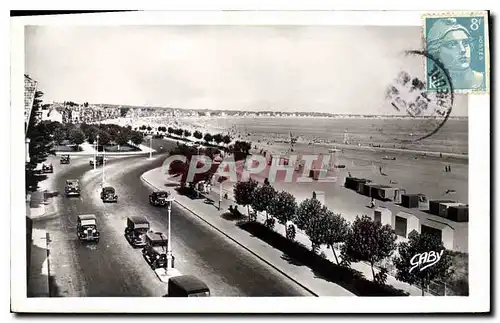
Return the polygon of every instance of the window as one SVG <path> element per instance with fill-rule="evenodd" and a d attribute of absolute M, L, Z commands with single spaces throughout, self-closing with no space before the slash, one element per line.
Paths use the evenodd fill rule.
<path fill-rule="evenodd" d="M 407 219 L 399 216 L 396 216 L 395 219 L 395 230 L 396 234 L 405 238 L 407 237 Z"/>
<path fill-rule="evenodd" d="M 438 229 L 424 225 L 422 225 L 421 228 L 421 234 L 429 234 L 434 235 L 441 240 L 442 240 L 442 231 L 439 229 Z"/>

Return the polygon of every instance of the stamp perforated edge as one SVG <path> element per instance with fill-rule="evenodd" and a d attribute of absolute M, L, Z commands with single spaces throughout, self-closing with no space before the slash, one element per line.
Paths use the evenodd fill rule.
<path fill-rule="evenodd" d="M 486 83 L 485 90 L 463 89 L 454 89 L 453 93 L 460 94 L 490 94 L 490 63 L 489 40 L 489 11 L 437 11 L 435 12 L 426 12 L 421 14 L 422 32 L 422 45 L 424 50 L 427 50 L 426 31 L 426 24 L 427 18 L 447 17 L 451 18 L 458 17 L 464 17 L 479 16 L 483 18 L 485 22 L 484 32 L 485 40 L 485 79 Z M 427 73 L 427 60 L 424 60 L 425 73 Z"/>

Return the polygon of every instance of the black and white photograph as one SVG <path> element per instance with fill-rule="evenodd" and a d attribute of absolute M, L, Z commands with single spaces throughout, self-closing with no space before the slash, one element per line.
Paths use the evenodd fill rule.
<path fill-rule="evenodd" d="M 11 259 L 12 309 L 21 312 L 271 312 L 384 312 L 489 311 L 489 187 L 489 12 L 436 12 L 440 25 L 427 33 L 423 24 L 434 12 L 347 11 L 307 12 L 292 17 L 276 12 L 271 15 L 257 12 L 193 13 L 141 12 L 19 17 L 11 18 L 12 144 L 20 147 L 11 158 Z M 486 67 L 483 92 L 460 90 L 441 57 L 452 51 L 460 62 L 457 68 L 468 69 L 479 61 Z M 456 32 L 466 29 L 484 33 L 464 43 Z M 431 36 L 441 47 L 426 48 Z M 481 45 L 481 57 L 469 49 Z M 259 308 L 247 303 L 260 299 Z M 186 297 L 205 297 L 187 302 Z"/>

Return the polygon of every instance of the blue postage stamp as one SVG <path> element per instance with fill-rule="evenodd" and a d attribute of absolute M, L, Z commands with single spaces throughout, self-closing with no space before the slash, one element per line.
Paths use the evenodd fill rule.
<path fill-rule="evenodd" d="M 489 93 L 489 61 L 488 12 L 448 12 L 448 13 L 423 14 L 425 45 L 426 50 L 429 55 L 426 61 L 427 91 L 438 91 L 432 71 L 436 69 L 436 62 L 441 63 L 448 73 L 451 80 L 454 92 L 461 93 Z"/>

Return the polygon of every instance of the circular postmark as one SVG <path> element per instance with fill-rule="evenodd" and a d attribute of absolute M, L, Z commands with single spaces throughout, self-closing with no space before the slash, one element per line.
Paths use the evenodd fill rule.
<path fill-rule="evenodd" d="M 438 132 L 446 122 L 451 113 L 454 99 L 452 82 L 448 72 L 441 62 L 436 59 L 430 54 L 424 51 L 412 50 L 404 52 L 405 58 L 417 62 L 421 67 L 420 72 L 424 70 L 425 63 L 428 64 L 427 72 L 424 78 L 422 75 L 415 75 L 415 71 L 401 70 L 391 83 L 386 89 L 386 93 L 385 97 L 390 107 L 393 109 L 394 115 L 401 116 L 401 122 L 385 128 L 381 128 L 380 132 L 386 136 L 401 143 L 410 143 L 422 140 L 428 138 Z M 431 84 L 427 85 L 427 79 Z"/>

